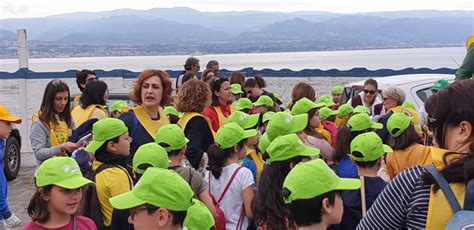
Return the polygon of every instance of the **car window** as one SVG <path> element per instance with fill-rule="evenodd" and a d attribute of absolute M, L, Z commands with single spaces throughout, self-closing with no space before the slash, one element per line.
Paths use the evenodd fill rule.
<path fill-rule="evenodd" d="M 420 99 L 423 103 L 425 103 L 428 97 L 432 96 L 431 87 L 426 87 L 428 88 L 424 88 L 416 91 L 416 94 Z"/>

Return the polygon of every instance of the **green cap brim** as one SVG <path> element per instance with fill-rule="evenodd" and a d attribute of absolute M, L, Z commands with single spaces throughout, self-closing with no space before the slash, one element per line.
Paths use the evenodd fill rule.
<path fill-rule="evenodd" d="M 374 122 L 371 127 L 371 128 L 378 129 L 382 129 L 383 128 L 383 124 L 375 122 Z"/>
<path fill-rule="evenodd" d="M 259 115 L 257 114 L 253 114 L 255 115 L 249 115 L 248 122 L 245 127 L 241 127 L 244 129 L 248 129 L 256 126 L 258 122 L 259 118 Z"/>
<path fill-rule="evenodd" d="M 329 102 L 325 103 L 324 102 L 325 106 L 330 107 L 334 106 L 335 104 L 335 103 L 331 101 L 332 102 L 327 101 Z"/>
<path fill-rule="evenodd" d="M 308 147 L 310 146 L 305 146 L 305 151 L 304 149 L 303 153 L 300 153 L 299 156 L 306 156 L 310 157 L 315 156 L 319 156 L 320 154 L 320 150 L 316 148 Z"/>
<path fill-rule="evenodd" d="M 102 146 L 105 142 L 106 141 L 102 141 L 92 140 L 86 147 L 84 150 L 87 152 L 92 153 L 93 153 Z"/>
<path fill-rule="evenodd" d="M 121 210 L 133 208 L 147 203 L 144 201 L 140 199 L 133 194 L 133 190 L 128 192 L 112 197 L 109 200 L 112 206 L 116 209 Z"/>
<path fill-rule="evenodd" d="M 294 114 L 295 123 L 291 130 L 291 133 L 296 133 L 300 131 L 301 131 L 306 128 L 308 121 L 308 115 L 306 112 L 305 114 L 295 115 Z"/>
<path fill-rule="evenodd" d="M 321 108 L 326 106 L 326 104 L 321 102 L 317 102 L 319 103 L 315 103 L 313 106 L 313 108 Z"/>
<path fill-rule="evenodd" d="M 258 132 L 257 131 L 256 129 L 252 129 L 250 130 L 244 130 L 244 134 L 243 139 L 252 137 L 256 136 Z"/>
<path fill-rule="evenodd" d="M 392 153 L 393 151 L 393 149 L 389 146 L 384 144 L 383 147 L 384 152 L 387 153 Z"/>
<path fill-rule="evenodd" d="M 265 104 L 256 102 L 252 104 L 255 106 L 267 106 Z"/>
<path fill-rule="evenodd" d="M 239 89 L 240 90 L 231 90 L 231 93 L 234 94 L 242 94 L 243 92 L 243 91 Z"/>
<path fill-rule="evenodd" d="M 334 190 L 355 190 L 360 189 L 361 185 L 361 181 L 358 179 L 352 179 L 344 178 L 340 178 L 340 181 L 338 185 Z"/>
<path fill-rule="evenodd" d="M 93 182 L 81 176 L 77 176 L 57 183 L 54 183 L 54 185 L 64 188 L 69 189 L 76 189 L 88 184 L 94 184 Z"/>

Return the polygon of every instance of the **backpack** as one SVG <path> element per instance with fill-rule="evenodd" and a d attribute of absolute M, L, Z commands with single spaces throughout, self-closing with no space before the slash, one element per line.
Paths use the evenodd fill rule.
<path fill-rule="evenodd" d="M 461 209 L 460 205 L 448 183 L 446 180 L 434 165 L 430 165 L 428 166 L 424 166 L 433 177 L 438 185 L 441 189 L 449 203 L 454 213 L 449 220 L 447 224 L 445 229 L 474 229 L 474 211 L 473 207 L 474 197 L 474 179 L 470 180 L 467 185 L 464 200 L 464 207 L 465 208 Z"/>
<path fill-rule="evenodd" d="M 217 201 L 216 200 L 214 196 L 211 192 L 211 175 L 209 170 L 208 174 L 209 180 L 209 185 L 208 187 L 210 196 L 215 207 L 217 216 L 218 216 L 215 220 L 215 226 L 211 229 L 216 230 L 226 230 L 226 220 L 225 215 L 223 211 L 219 206 L 219 204 L 222 200 L 225 194 L 228 190 L 238 172 L 242 167 L 238 167 L 234 172 L 228 182 L 224 189 L 224 190 L 221 195 Z M 241 213 L 241 219 L 240 217 L 239 222 L 240 224 L 240 219 L 244 220 Z"/>
<path fill-rule="evenodd" d="M 83 215 L 93 220 L 98 230 L 106 229 L 103 222 L 103 216 L 101 210 L 100 202 L 98 197 L 96 188 L 93 184 L 85 188 L 84 195 L 83 200 L 82 198 Z M 86 176 L 86 178 L 94 182 L 95 182 L 96 176 L 98 174 L 104 170 L 110 168 L 115 168 L 113 167 L 121 168 L 116 165 L 105 164 L 101 164 L 95 171 L 89 171 Z"/>

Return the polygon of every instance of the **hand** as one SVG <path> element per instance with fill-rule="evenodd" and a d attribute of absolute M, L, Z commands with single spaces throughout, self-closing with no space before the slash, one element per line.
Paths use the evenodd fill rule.
<path fill-rule="evenodd" d="M 81 146 L 77 144 L 72 142 L 67 142 L 65 143 L 61 145 L 60 144 L 60 149 L 63 151 L 71 153 L 72 152 L 80 147 Z"/>

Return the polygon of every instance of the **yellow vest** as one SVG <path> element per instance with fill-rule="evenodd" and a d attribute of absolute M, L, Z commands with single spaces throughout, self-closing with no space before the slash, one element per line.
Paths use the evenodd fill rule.
<path fill-rule="evenodd" d="M 79 104 L 79 102 L 81 95 L 78 95 L 74 97 L 73 103 L 72 107 L 74 108 L 75 107 Z"/>
<path fill-rule="evenodd" d="M 49 129 L 50 133 L 50 142 L 51 146 L 59 146 L 67 142 L 72 135 L 72 130 L 67 124 L 65 121 L 56 121 L 59 123 L 56 125 L 46 124 L 42 123 Z M 39 112 L 36 112 L 32 117 L 32 122 L 39 118 Z M 65 151 L 61 154 L 66 155 Z"/>
<path fill-rule="evenodd" d="M 426 229 L 445 229 L 446 224 L 453 214 L 454 214 L 444 194 L 440 189 L 435 193 L 432 186 L 430 194 L 429 206 L 428 211 L 426 223 Z M 450 183 L 450 186 L 461 207 L 463 207 L 464 203 L 465 185 L 464 183 Z M 439 169 L 445 167 L 443 159 L 444 154 L 447 150 L 437 149 L 431 155 L 434 165 Z M 448 162 L 453 159 L 463 157 L 459 155 L 450 155 L 447 160 Z"/>
<path fill-rule="evenodd" d="M 136 107 L 131 109 L 134 113 L 140 123 L 145 129 L 152 138 L 154 139 L 156 135 L 156 133 L 162 126 L 170 124 L 168 117 L 167 117 L 162 108 L 163 107 L 159 107 L 158 113 L 159 113 L 160 118 L 159 120 L 155 120 L 151 119 L 144 109 L 143 106 L 138 106 Z"/>
<path fill-rule="evenodd" d="M 248 148 L 247 151 L 247 155 L 249 155 L 252 159 L 253 161 L 256 165 L 257 173 L 256 177 L 258 183 L 260 175 L 263 170 L 265 164 L 260 154 L 259 154 L 253 149 Z"/>
<path fill-rule="evenodd" d="M 414 125 L 415 129 L 420 136 L 422 135 L 421 119 L 420 118 L 417 112 L 411 108 L 404 108 L 401 106 L 397 106 L 388 110 L 391 111 L 394 113 L 403 113 L 413 118 L 411 122 Z"/>
<path fill-rule="evenodd" d="M 314 128 L 315 131 L 322 134 L 325 139 L 326 139 L 328 143 L 333 143 L 331 142 L 332 140 L 331 133 L 327 130 L 323 128 L 325 127 L 321 124 L 318 128 Z"/>
<path fill-rule="evenodd" d="M 74 120 L 76 127 L 80 126 L 81 124 L 90 119 L 93 112 L 96 108 L 97 108 L 103 111 L 107 116 L 108 112 L 104 109 L 104 107 L 100 105 L 93 104 L 88 106 L 84 109 L 79 105 L 75 107 L 74 108 L 71 112 L 71 115 Z"/>
<path fill-rule="evenodd" d="M 226 115 L 225 117 L 221 109 L 220 110 L 220 106 L 214 106 L 213 108 L 215 109 L 218 116 L 219 127 L 220 127 L 226 123 L 227 119 Z"/>
<path fill-rule="evenodd" d="M 215 132 L 213 131 L 211 122 L 209 118 L 199 113 L 195 112 L 185 112 L 179 120 L 177 124 L 181 127 L 183 131 L 184 131 L 188 122 L 193 118 L 197 116 L 199 116 L 205 119 L 208 124 L 209 129 L 214 137 L 215 137 Z"/>

